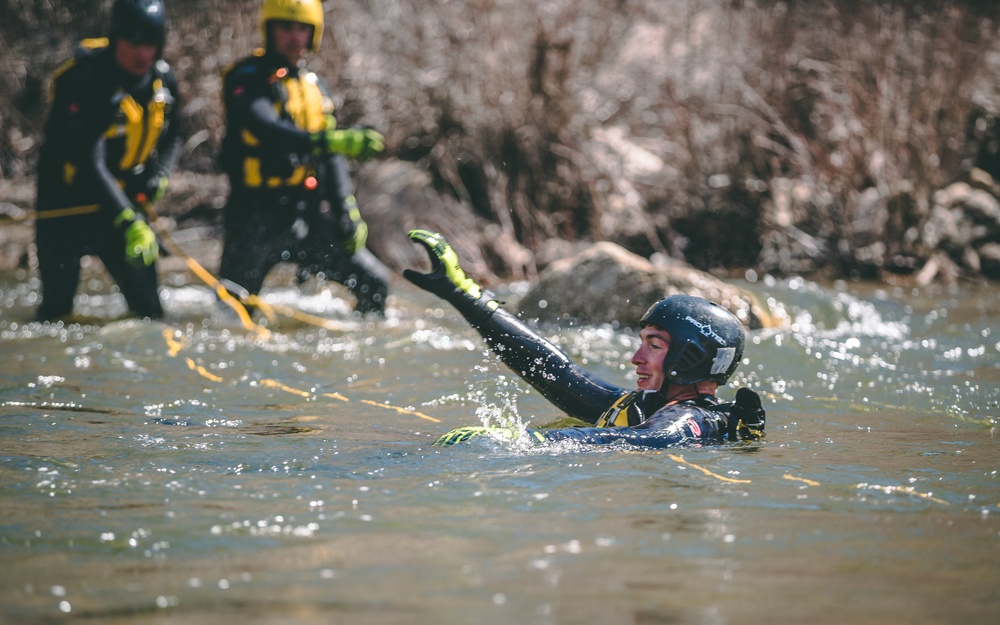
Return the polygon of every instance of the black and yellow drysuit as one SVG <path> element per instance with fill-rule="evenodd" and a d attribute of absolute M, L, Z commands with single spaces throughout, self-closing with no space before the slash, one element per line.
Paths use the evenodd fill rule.
<path fill-rule="evenodd" d="M 759 397 L 745 387 L 738 391 L 735 402 L 723 403 L 713 395 L 703 395 L 690 399 L 668 402 L 664 392 L 631 390 L 606 381 L 584 370 L 559 349 L 498 304 L 491 294 L 465 275 L 454 251 L 439 234 L 415 229 L 409 237 L 428 251 L 434 269 L 426 275 L 407 268 L 403 276 L 419 287 L 441 296 L 456 308 L 507 366 L 566 414 L 590 426 L 529 429 L 522 433 L 516 429 L 478 426 L 458 428 L 439 438 L 436 445 L 451 445 L 485 433 L 510 439 L 525 435 L 524 440 L 535 443 L 567 441 L 588 445 L 619 444 L 651 448 L 699 445 L 743 438 L 757 438 L 763 435 L 765 416 Z M 694 367 L 707 370 L 715 365 L 702 349 L 704 343 L 679 356 L 677 367 L 692 366 L 693 358 L 703 357 Z M 720 379 L 727 378 L 736 367 L 742 348 L 742 327 L 734 331 L 740 348 L 715 361 L 725 365 L 726 370 L 712 373 Z M 687 331 L 700 336 L 702 329 L 688 317 Z M 675 343 L 682 344 L 685 331 L 673 326 Z M 697 307 L 711 304 L 699 298 L 689 298 L 697 301 Z"/>
<path fill-rule="evenodd" d="M 43 284 L 42 301 L 36 317 L 48 321 L 71 313 L 80 273 L 80 260 L 85 254 L 97 255 L 120 288 L 130 310 L 141 316 L 157 318 L 162 316 L 155 262 L 129 263 L 126 257 L 126 234 L 130 226 L 143 219 L 135 208 L 139 195 L 150 198 L 160 193 L 179 156 L 181 134 L 177 83 L 168 64 L 161 58 L 145 76 L 135 77 L 120 68 L 106 39 L 85 40 L 74 58 L 59 68 L 53 76 L 51 109 L 46 123 L 37 171 L 36 242 L 40 276 Z"/>
<path fill-rule="evenodd" d="M 221 160 L 230 182 L 230 194 L 225 209 L 225 237 L 220 276 L 257 295 L 269 270 L 282 261 L 298 265 L 301 275 L 315 274 L 346 285 L 357 299 L 356 311 L 382 313 L 385 308 L 389 270 L 364 246 L 368 229 L 360 215 L 343 155 L 329 152 L 322 135 L 335 127 L 332 102 L 322 81 L 315 73 L 287 62 L 284 57 L 272 52 L 258 52 L 234 65 L 225 75 L 224 96 L 227 124 Z"/>

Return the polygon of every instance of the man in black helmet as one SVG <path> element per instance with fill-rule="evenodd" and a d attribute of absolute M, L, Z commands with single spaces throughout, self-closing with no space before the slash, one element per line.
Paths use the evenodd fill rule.
<path fill-rule="evenodd" d="M 665 447 L 761 437 L 764 429 L 764 413 L 758 396 L 747 388 L 739 389 L 735 403 L 722 404 L 715 396 L 717 388 L 728 381 L 742 359 L 745 336 L 742 324 L 730 311 L 701 298 L 676 294 L 653 304 L 641 320 L 640 344 L 632 359 L 639 380 L 633 391 L 607 382 L 583 370 L 565 354 L 499 306 L 497 301 L 464 273 L 456 255 L 441 235 L 424 230 L 413 230 L 408 236 L 426 249 L 433 265 L 430 274 L 405 269 L 404 276 L 416 285 L 447 300 L 468 320 L 502 361 L 565 413 L 594 427 L 525 430 L 525 440 L 539 442 L 568 440 L 586 444 L 618 443 L 646 447 Z M 492 434 L 508 438 L 521 437 L 521 432 L 505 428 L 465 427 L 445 434 L 435 444 L 451 445 L 477 435 Z"/>
<path fill-rule="evenodd" d="M 315 52 L 322 37 L 324 18 L 321 0 L 264 0 L 259 21 L 265 48 L 236 63 L 225 75 L 223 95 L 227 120 L 221 160 L 230 182 L 230 195 L 224 211 L 225 235 L 220 276 L 256 296 L 268 272 L 281 261 L 298 265 L 300 278 L 315 274 L 346 285 L 357 299 L 356 312 L 384 313 L 390 271 L 365 247 L 368 231 L 354 195 L 344 156 L 367 160 L 383 150 L 383 135 L 365 128 L 337 128 L 332 101 L 322 80 L 303 65 L 308 52 Z"/>
<path fill-rule="evenodd" d="M 181 141 L 177 83 L 169 67 L 161 58 L 167 28 L 162 0 L 115 0 L 109 38 L 84 40 L 74 58 L 61 66 L 53 76 L 51 110 L 46 123 L 37 176 L 36 248 L 43 291 L 37 319 L 50 320 L 71 314 L 83 255 L 96 254 L 118 285 L 130 310 L 141 317 L 158 318 L 164 314 L 158 294 L 156 266 L 158 251 L 155 236 L 141 214 L 140 203 L 157 201 L 166 190 L 167 180 L 178 157 Z"/>

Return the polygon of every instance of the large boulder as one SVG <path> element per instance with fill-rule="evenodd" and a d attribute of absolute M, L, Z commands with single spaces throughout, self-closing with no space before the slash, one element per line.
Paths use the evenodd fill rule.
<path fill-rule="evenodd" d="M 922 243 L 933 252 L 917 276 L 917 284 L 926 284 L 937 279 L 950 283 L 958 278 L 964 268 L 976 274 L 995 279 L 1000 275 L 1000 253 L 997 243 L 1000 238 L 1000 199 L 996 196 L 1000 189 L 990 176 L 981 170 L 974 170 L 969 174 L 970 182 L 956 182 L 934 193 L 934 205 L 929 218 L 923 226 Z"/>
<path fill-rule="evenodd" d="M 611 242 L 599 242 L 575 256 L 554 262 L 539 274 L 537 281 L 518 303 L 521 316 L 545 322 L 562 322 L 571 321 L 593 324 L 611 323 L 623 327 L 637 327 L 642 316 L 651 304 L 668 295 L 682 293 L 699 296 L 720 304 L 733 312 L 750 328 L 778 326 L 778 321 L 748 292 L 680 262 L 653 263 Z"/>
<path fill-rule="evenodd" d="M 984 276 L 993 279 L 1000 279 L 1000 243 L 992 242 L 985 244 L 978 249 L 978 253 L 981 270 Z"/>

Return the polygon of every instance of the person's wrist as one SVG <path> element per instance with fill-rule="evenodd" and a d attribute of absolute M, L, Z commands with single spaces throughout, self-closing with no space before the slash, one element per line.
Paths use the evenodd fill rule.
<path fill-rule="evenodd" d="M 127 229 L 131 224 L 135 222 L 137 215 L 132 207 L 126 207 L 119 212 L 114 221 L 114 225 L 120 229 Z"/>
<path fill-rule="evenodd" d="M 324 156 L 328 154 L 328 145 L 326 139 L 326 132 L 322 131 L 310 133 L 311 152 L 315 156 Z"/>

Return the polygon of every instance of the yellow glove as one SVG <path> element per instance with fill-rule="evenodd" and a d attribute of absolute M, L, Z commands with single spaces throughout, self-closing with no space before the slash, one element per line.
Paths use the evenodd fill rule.
<path fill-rule="evenodd" d="M 409 231 L 409 238 L 420 244 L 426 249 L 432 265 L 432 271 L 426 275 L 407 268 L 403 273 L 404 277 L 415 285 L 450 301 L 456 293 L 466 295 L 475 300 L 479 299 L 483 292 L 481 286 L 466 275 L 455 252 L 441 234 L 422 229 Z"/>
<path fill-rule="evenodd" d="M 158 259 L 158 246 L 155 235 L 147 223 L 143 221 L 135 221 L 125 230 L 126 248 L 125 252 L 127 261 L 134 266 L 150 266 Z"/>
<path fill-rule="evenodd" d="M 478 436 L 486 436 L 510 442 L 518 440 L 522 432 L 516 427 L 465 426 L 452 430 L 438 438 L 432 446 L 451 446 Z M 544 442 L 545 438 L 540 432 L 526 428 L 525 433 L 535 442 Z"/>
<path fill-rule="evenodd" d="M 368 160 L 384 150 L 384 138 L 382 134 L 370 128 L 355 127 L 346 129 L 329 129 L 322 133 L 322 138 L 321 142 L 327 153 L 339 153 L 351 158 L 362 160 Z"/>
<path fill-rule="evenodd" d="M 451 446 L 465 441 L 473 437 L 487 435 L 489 432 L 488 428 L 480 426 L 467 426 L 454 429 L 439 437 L 433 444 L 433 446 Z"/>
<path fill-rule="evenodd" d="M 125 208 L 116 218 L 114 222 L 115 226 L 124 227 L 125 249 L 125 256 L 128 263 L 136 267 L 152 265 L 157 259 L 159 250 L 155 235 L 147 223 L 137 218 L 135 211 L 131 208 Z"/>
<path fill-rule="evenodd" d="M 366 223 L 362 218 L 354 196 L 350 195 L 345 198 L 345 214 L 343 219 L 345 232 L 344 251 L 349 255 L 353 255 L 366 246 L 368 235 L 368 227 Z"/>

